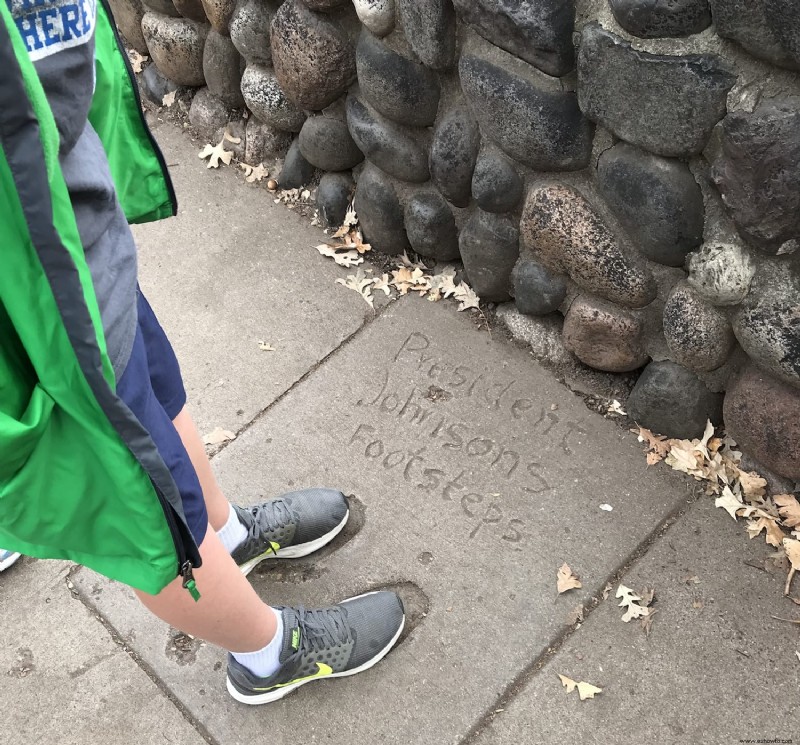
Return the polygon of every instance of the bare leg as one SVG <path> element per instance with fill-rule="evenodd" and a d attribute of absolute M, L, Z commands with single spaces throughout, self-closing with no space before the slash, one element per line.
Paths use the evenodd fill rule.
<path fill-rule="evenodd" d="M 225 549 L 214 531 L 209 529 L 200 548 L 203 565 L 193 573 L 202 596 L 196 603 L 182 585 L 181 579 L 177 578 L 156 596 L 136 591 L 141 602 L 154 614 L 177 629 L 234 652 L 251 652 L 262 649 L 274 638 L 277 623 L 274 611 L 262 601 Z"/>
<path fill-rule="evenodd" d="M 175 418 L 173 422 L 194 467 L 201 485 L 210 523 L 214 531 L 220 530 L 225 524 L 230 514 L 230 506 L 214 475 L 201 438 L 186 406 Z"/>

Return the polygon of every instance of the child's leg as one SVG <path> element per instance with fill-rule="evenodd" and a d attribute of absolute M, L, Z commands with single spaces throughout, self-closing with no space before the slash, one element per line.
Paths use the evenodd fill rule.
<path fill-rule="evenodd" d="M 214 475 L 202 441 L 187 407 L 184 406 L 173 420 L 174 425 L 193 465 L 201 485 L 210 524 L 214 531 L 218 531 L 225 525 L 230 513 L 230 504 L 221 489 Z"/>
<path fill-rule="evenodd" d="M 151 612 L 177 629 L 234 652 L 252 652 L 264 648 L 274 637 L 277 624 L 276 613 L 262 601 L 223 546 L 213 530 L 208 530 L 199 550 L 203 560 L 202 567 L 193 571 L 202 596 L 196 603 L 182 585 L 181 577 L 176 579 L 156 596 L 136 591 L 137 596 Z"/>

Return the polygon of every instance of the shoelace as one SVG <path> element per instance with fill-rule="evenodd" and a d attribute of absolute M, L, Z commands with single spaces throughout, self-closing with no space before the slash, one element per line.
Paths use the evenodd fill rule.
<path fill-rule="evenodd" d="M 245 514 L 253 521 L 247 526 L 250 539 L 258 539 L 262 534 L 279 530 L 295 519 L 293 514 L 288 506 L 283 500 L 279 499 L 248 509 Z"/>
<path fill-rule="evenodd" d="M 336 608 L 327 608 L 310 610 L 300 606 L 292 609 L 296 614 L 301 633 L 301 648 L 303 652 L 317 651 L 347 643 L 352 639 L 351 630 L 344 617 L 343 610 Z"/>

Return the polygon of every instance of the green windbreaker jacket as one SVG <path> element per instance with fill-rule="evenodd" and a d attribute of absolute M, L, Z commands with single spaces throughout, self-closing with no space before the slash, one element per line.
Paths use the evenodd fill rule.
<path fill-rule="evenodd" d="M 181 573 L 186 587 L 197 597 L 191 568 L 201 565 L 197 547 L 188 529 L 176 485 L 147 432 L 115 393 L 114 373 L 107 354 L 99 310 L 58 159 L 58 132 L 40 83 L 4 0 L 0 0 L 0 313 L 0 546 L 37 557 L 69 559 L 144 591 L 155 594 Z M 89 118 L 105 146 L 120 201 L 130 222 L 144 222 L 174 215 L 177 205 L 164 161 L 143 119 L 138 91 L 105 0 L 98 7 L 96 34 L 96 89 Z"/>

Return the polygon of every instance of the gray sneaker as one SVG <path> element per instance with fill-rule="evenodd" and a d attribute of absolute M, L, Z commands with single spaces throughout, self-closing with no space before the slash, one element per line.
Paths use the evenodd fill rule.
<path fill-rule="evenodd" d="M 232 697 L 242 703 L 254 705 L 276 701 L 306 683 L 331 678 L 350 676 L 369 669 L 384 657 L 396 643 L 404 627 L 405 617 L 402 602 L 394 592 L 378 591 L 355 597 L 331 607 L 314 610 L 284 607 L 275 609 L 283 615 L 283 637 L 279 671 L 267 678 L 259 678 L 228 654 L 227 687 Z"/>
<path fill-rule="evenodd" d="M 348 502 L 341 492 L 332 489 L 312 488 L 285 494 L 275 499 L 247 508 L 234 506 L 240 521 L 248 531 L 247 539 L 232 552 L 232 556 L 246 576 L 262 560 L 277 558 L 297 558 L 308 555 L 330 542 L 344 527 L 349 517 Z"/>

